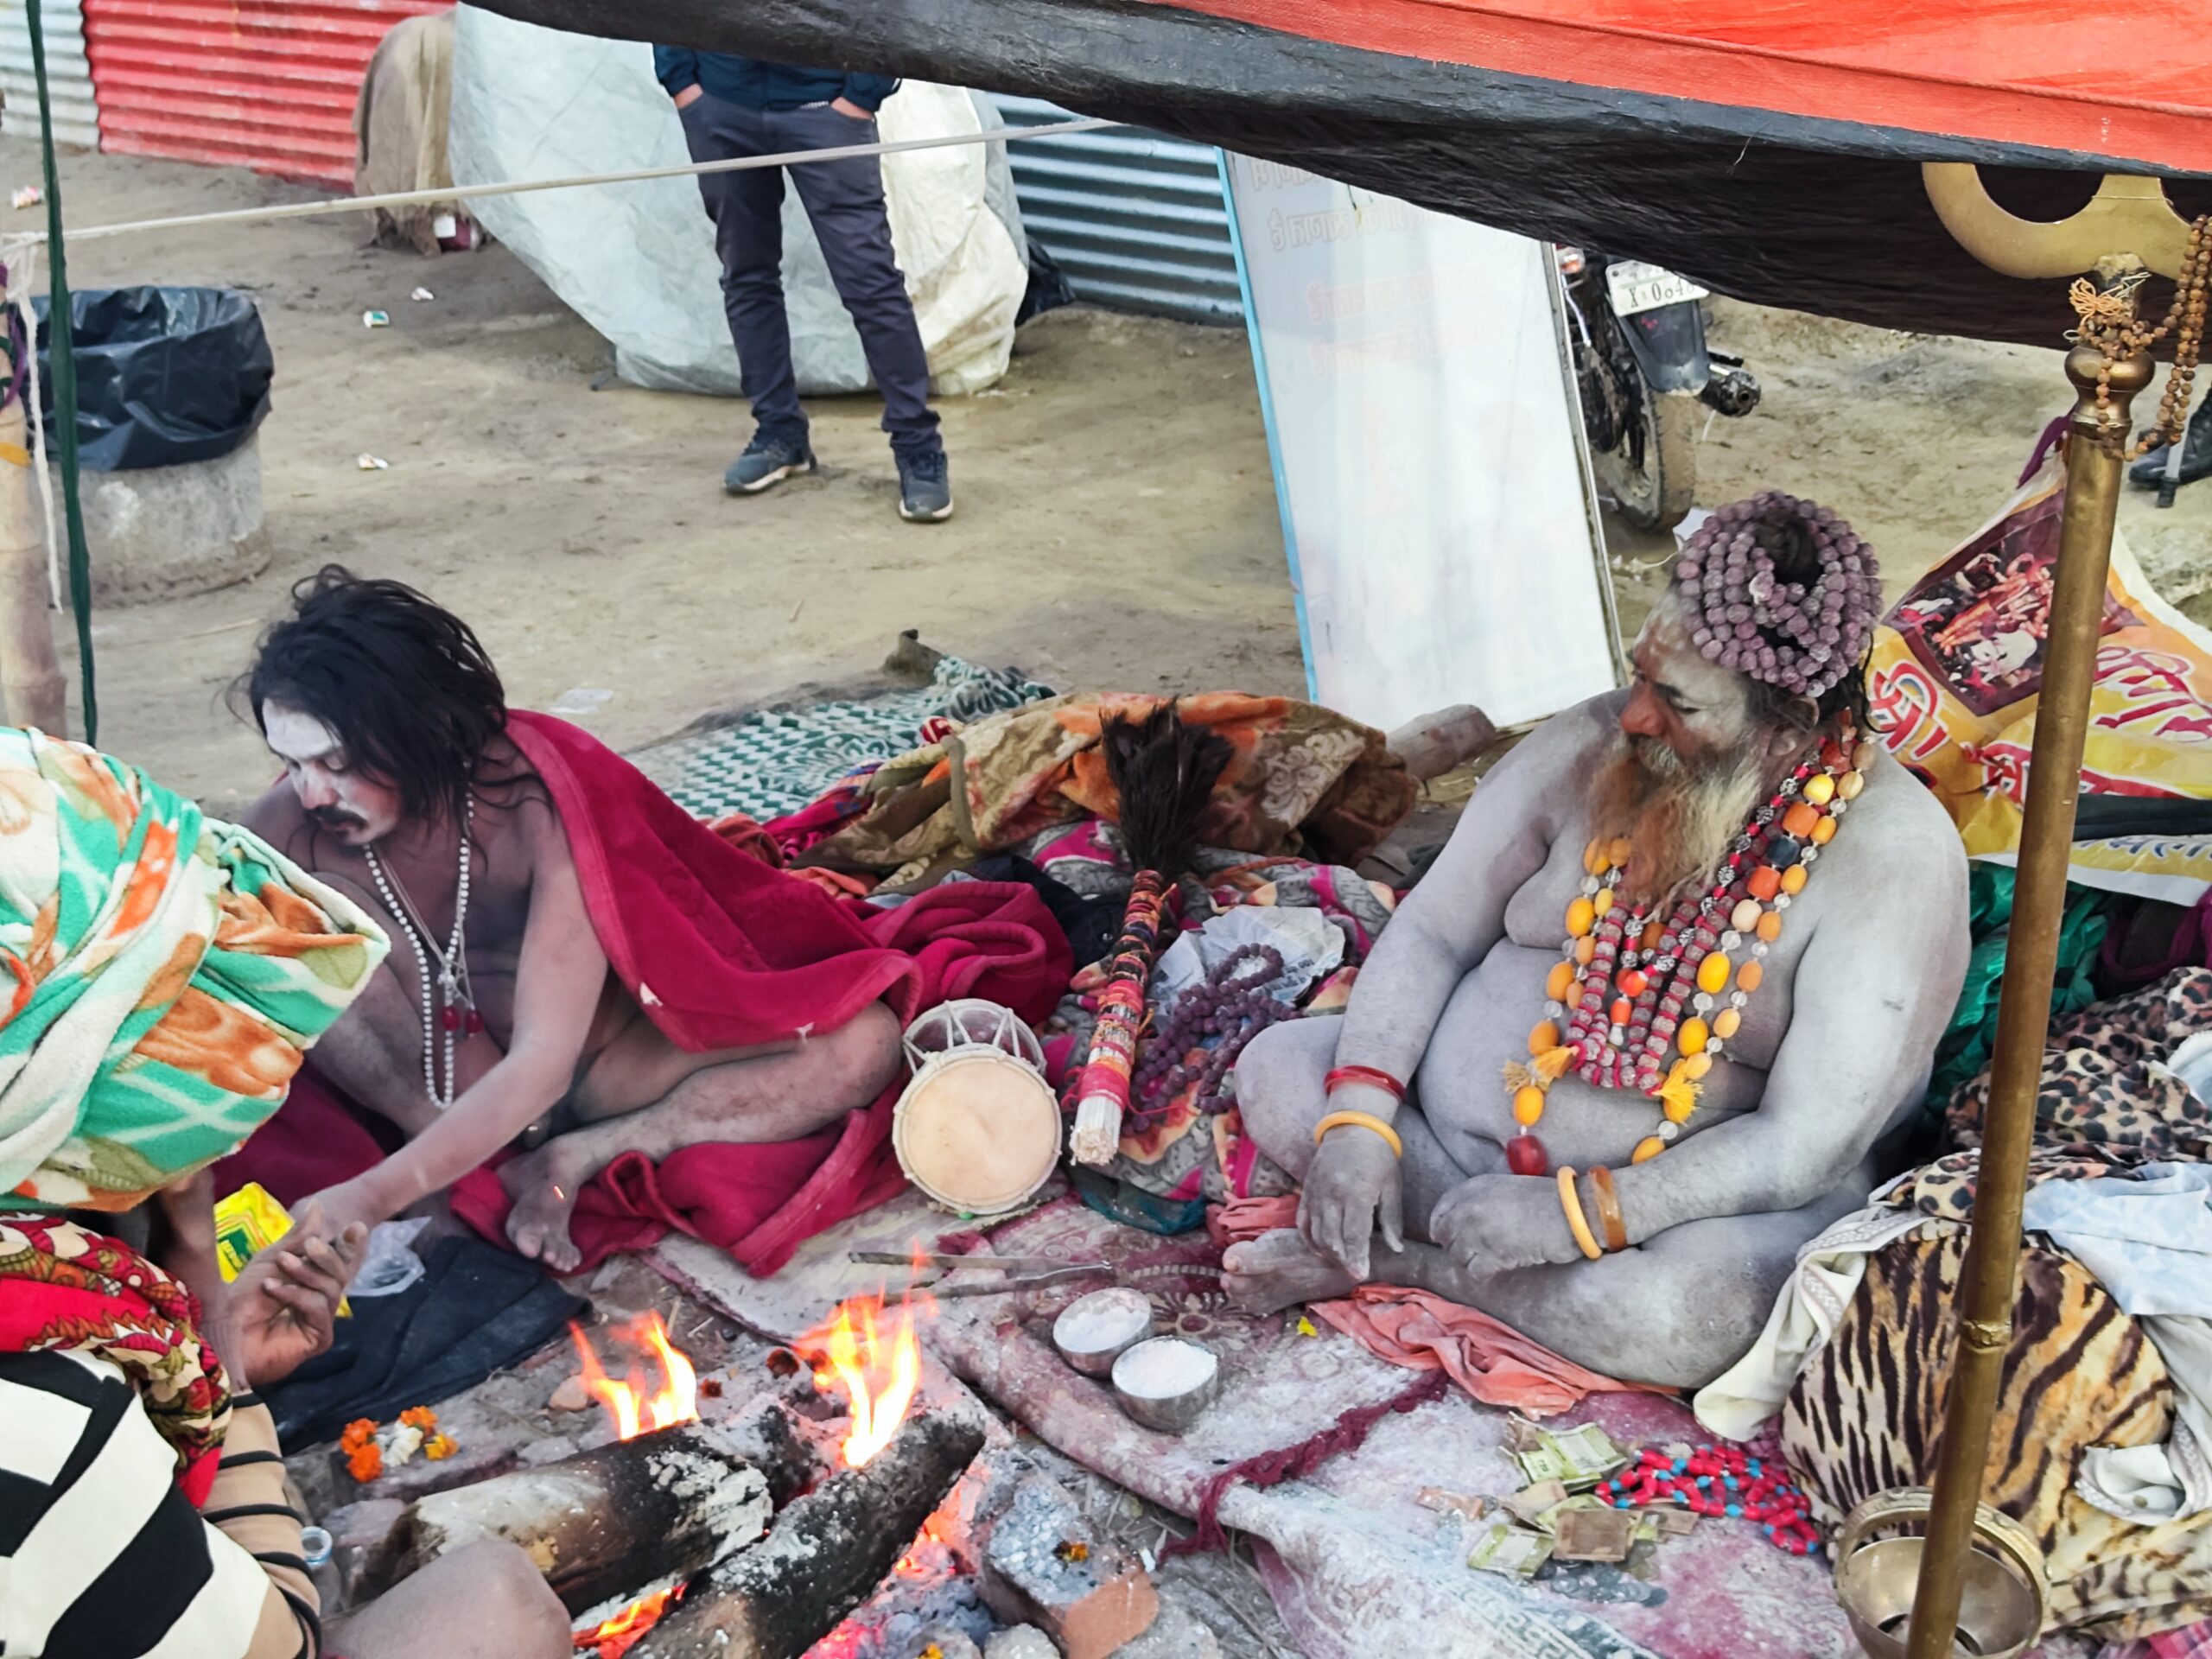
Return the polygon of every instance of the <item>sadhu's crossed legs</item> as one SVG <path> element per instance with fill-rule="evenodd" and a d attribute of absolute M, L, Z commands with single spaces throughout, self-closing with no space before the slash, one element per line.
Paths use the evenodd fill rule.
<path fill-rule="evenodd" d="M 1613 1355 L 1637 1354 L 1636 1379 L 1675 1387 L 1700 1387 L 1735 1361 L 1756 1338 L 1803 1243 L 1863 1203 L 1876 1177 L 1872 1159 L 1849 1183 L 1797 1211 L 1702 1219 L 1670 1229 L 1634 1249 L 1596 1261 L 1487 1273 L 1462 1262 L 1430 1240 L 1428 1221 L 1440 1198 L 1469 1178 L 1502 1172 L 1503 1152 L 1487 1141 L 1460 1140 L 1481 1162 L 1470 1168 L 1455 1160 L 1423 1114 L 1417 1096 L 1409 1096 L 1393 1122 L 1402 1139 L 1405 1249 L 1392 1252 L 1378 1233 L 1371 1245 L 1370 1281 L 1415 1287 L 1486 1313 L 1566 1357 L 1602 1370 Z M 1278 1026 L 1257 1039 L 1238 1063 L 1238 1096 L 1245 1128 L 1261 1148 L 1301 1182 L 1313 1159 L 1313 1129 L 1329 1109 L 1325 1077 L 1333 1063 L 1338 1022 L 1322 1018 Z M 1224 1287 L 1239 1305 L 1255 1312 L 1348 1295 L 1357 1281 L 1287 1228 L 1230 1249 Z"/>
<path fill-rule="evenodd" d="M 640 1014 L 594 1058 L 566 1105 L 563 1118 L 578 1125 L 500 1167 L 501 1179 L 516 1204 L 507 1228 L 515 1248 L 565 1272 L 582 1258 L 569 1233 L 569 1220 L 581 1187 L 615 1159 L 634 1150 L 657 1161 L 683 1147 L 706 1143 L 758 1144 L 799 1139 L 874 1101 L 894 1077 L 902 1061 L 898 1020 L 886 1006 L 876 1002 L 837 1030 L 785 1044 L 694 1054 L 677 1049 Z"/>

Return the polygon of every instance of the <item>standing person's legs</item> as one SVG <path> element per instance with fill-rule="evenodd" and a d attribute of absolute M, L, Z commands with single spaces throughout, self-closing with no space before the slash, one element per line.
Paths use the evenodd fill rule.
<path fill-rule="evenodd" d="M 791 169 L 795 187 L 807 211 L 833 280 L 855 325 L 870 368 L 885 402 L 884 426 L 894 451 L 904 456 L 941 450 L 938 415 L 928 406 L 928 366 L 918 324 L 892 243 L 879 160 L 873 156 L 800 164 Z M 876 123 L 855 121 L 825 105 L 768 115 L 769 129 L 782 149 L 821 149 L 874 141 Z"/>
<path fill-rule="evenodd" d="M 761 168 L 700 175 L 697 181 L 715 232 L 726 313 L 741 365 L 743 386 L 757 422 L 766 430 L 803 434 L 807 423 L 798 397 L 781 277 L 781 207 L 785 187 L 781 168 Z M 692 159 L 703 162 L 772 153 L 766 112 L 747 109 L 709 95 L 679 111 Z"/>

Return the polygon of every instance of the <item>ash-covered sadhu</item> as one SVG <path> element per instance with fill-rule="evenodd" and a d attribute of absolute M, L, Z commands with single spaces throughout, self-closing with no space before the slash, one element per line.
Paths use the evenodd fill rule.
<path fill-rule="evenodd" d="M 1579 1363 L 1623 1377 L 1681 1386 L 1708 1381 L 1751 1345 L 1800 1246 L 1862 1202 L 1888 1169 L 1885 1142 L 1912 1119 L 1966 967 L 1966 860 L 1938 804 L 1861 728 L 1862 664 L 1881 606 L 1874 554 L 1827 509 L 1772 492 L 1719 511 L 1694 537 L 1634 648 L 1634 683 L 1546 721 L 1489 775 L 1430 873 L 1408 898 L 1363 972 L 1344 1017 L 1279 1027 L 1256 1040 L 1239 1066 L 1239 1100 L 1249 1132 L 1304 1184 L 1298 1225 L 1231 1250 L 1230 1287 L 1255 1307 L 1332 1295 L 1368 1279 L 1421 1287 L 1491 1313 Z"/>
<path fill-rule="evenodd" d="M 395 949 L 325 1039 L 282 1119 L 282 1150 L 258 1141 L 233 1171 L 296 1201 L 312 1193 L 333 1223 L 376 1223 L 453 1185 L 520 1137 L 543 1142 L 480 1181 L 467 1217 L 563 1271 L 584 1255 L 570 1223 L 586 1185 L 626 1154 L 658 1161 L 709 1145 L 738 1147 L 735 1173 L 679 1183 L 724 1230 L 723 1242 L 750 1267 L 770 1272 L 803 1237 L 890 1193 L 887 1090 L 903 1073 L 899 1031 L 948 976 L 1020 1004 L 1066 978 L 1048 912 L 1027 888 L 982 883 L 915 904 L 886 927 L 723 840 L 582 730 L 508 705 L 499 677 L 474 631 L 414 588 L 330 567 L 296 587 L 292 610 L 267 632 L 241 690 L 284 775 L 251 810 L 251 826 L 378 923 Z M 665 1207 L 614 1213 L 610 1200 L 592 1246 L 599 1255 L 665 1222 Z M 379 1118 L 405 1142 L 385 1157 L 359 1125 Z M 714 1210 L 721 1189 L 740 1189 L 740 1199 Z"/>

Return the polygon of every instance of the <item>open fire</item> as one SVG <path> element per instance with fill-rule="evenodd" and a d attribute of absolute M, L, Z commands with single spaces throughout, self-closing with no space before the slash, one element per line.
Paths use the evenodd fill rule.
<path fill-rule="evenodd" d="M 681 1597 L 682 1585 L 664 1588 L 635 1600 L 591 1630 L 574 1633 L 573 1646 L 579 1654 L 591 1656 L 591 1659 L 620 1659 L 657 1624 L 671 1603 Z"/>
<path fill-rule="evenodd" d="M 689 1358 L 671 1344 L 660 1315 L 655 1311 L 612 1332 L 617 1342 L 632 1351 L 626 1377 L 618 1381 L 608 1376 L 581 1327 L 571 1325 L 571 1334 L 580 1355 L 582 1377 L 588 1391 L 605 1406 L 621 1440 L 627 1441 L 646 1433 L 697 1420 L 696 1371 Z M 599 1659 L 620 1659 L 655 1625 L 681 1591 L 681 1586 L 663 1589 L 632 1601 L 596 1626 L 574 1634 L 575 1650 Z M 650 1357 L 659 1374 L 658 1388 L 648 1382 L 644 1362 Z"/>
<path fill-rule="evenodd" d="M 939 1581 L 951 1572 L 951 1549 L 924 1523 L 974 1449 L 946 1420 L 925 1414 L 918 1323 L 938 1311 L 928 1294 L 912 1287 L 893 1298 L 874 1294 L 847 1300 L 820 1326 L 791 1345 L 825 1402 L 833 1403 L 845 1421 L 761 1396 L 784 1435 L 816 1471 L 782 1490 L 771 1538 L 613 1610 L 611 1601 L 593 1607 L 572 1637 L 578 1659 L 626 1659 L 633 1653 L 703 1655 L 752 1628 L 781 1630 L 790 1620 L 810 1626 L 804 1640 L 813 1642 L 833 1615 L 825 1601 L 800 1609 L 782 1590 L 793 1550 L 812 1558 L 828 1538 L 839 1540 L 838 1569 L 852 1580 L 836 1590 L 836 1611 L 850 1611 L 876 1586 Z M 672 1456 L 659 1436 L 705 1436 L 710 1446 L 728 1427 L 696 1426 L 699 1388 L 691 1363 L 671 1342 L 658 1316 L 650 1314 L 602 1338 L 597 1351 L 583 1330 L 572 1327 L 584 1392 L 602 1402 L 620 1440 Z M 836 1440 L 836 1472 L 824 1478 L 829 1440 Z M 829 1418 L 819 1437 L 804 1432 L 807 1417 Z"/>
<path fill-rule="evenodd" d="M 642 1433 L 697 1420 L 696 1371 L 688 1358 L 671 1344 L 660 1315 L 656 1311 L 613 1332 L 617 1340 L 634 1351 L 626 1378 L 619 1382 L 608 1377 L 581 1328 L 572 1325 L 570 1332 L 581 1356 L 582 1380 L 588 1391 L 607 1408 L 620 1440 L 630 1440 Z M 659 1371 L 659 1387 L 649 1386 L 640 1362 L 650 1356 Z"/>
<path fill-rule="evenodd" d="M 909 1413 L 920 1378 L 920 1352 L 914 1329 L 916 1313 L 934 1318 L 937 1304 L 926 1293 L 911 1290 L 902 1294 L 893 1313 L 880 1295 L 870 1294 L 847 1300 L 828 1322 L 794 1344 L 797 1352 L 812 1366 L 815 1386 L 823 1393 L 842 1395 L 851 1426 L 840 1450 L 846 1467 L 861 1468 L 891 1443 Z"/>

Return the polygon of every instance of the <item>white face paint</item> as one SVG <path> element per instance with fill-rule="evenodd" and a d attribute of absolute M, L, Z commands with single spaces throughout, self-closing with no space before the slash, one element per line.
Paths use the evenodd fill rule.
<path fill-rule="evenodd" d="M 263 721 L 266 746 L 285 766 L 287 779 L 311 821 L 347 845 L 359 846 L 382 840 L 397 830 L 401 817 L 398 792 L 356 767 L 340 740 L 324 722 L 300 709 L 273 700 L 263 705 Z"/>

